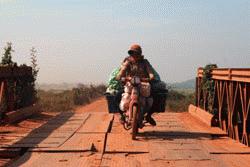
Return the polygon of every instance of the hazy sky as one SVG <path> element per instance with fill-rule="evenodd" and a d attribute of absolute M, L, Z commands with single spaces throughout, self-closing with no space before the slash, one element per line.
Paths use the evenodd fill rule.
<path fill-rule="evenodd" d="M 96 83 L 105 82 L 113 68 L 117 67 L 127 54 L 128 46 L 133 43 L 138 43 L 142 45 L 144 54 L 159 73 L 164 81 L 170 82 L 183 81 L 195 77 L 197 67 L 212 63 L 217 63 L 219 67 L 249 67 L 250 63 L 250 5 L 249 0 L 39 0 L 0 0 L 0 39 L 1 55 L 6 42 L 11 41 L 15 51 L 13 59 L 19 63 L 29 63 L 30 48 L 34 46 L 38 51 L 38 61 L 40 69 L 38 81 L 48 83 L 71 82 Z"/>

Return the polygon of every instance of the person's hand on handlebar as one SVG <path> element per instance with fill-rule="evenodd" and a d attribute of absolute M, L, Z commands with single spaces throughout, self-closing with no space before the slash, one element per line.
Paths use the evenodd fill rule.
<path fill-rule="evenodd" d="M 121 80 L 123 82 L 131 81 L 133 77 L 128 76 L 126 77 L 122 77 Z M 150 82 L 150 78 L 140 78 L 140 81 L 143 82 Z"/>
<path fill-rule="evenodd" d="M 150 78 L 141 78 L 139 79 L 143 82 L 150 82 Z"/>
<path fill-rule="evenodd" d="M 121 80 L 122 82 L 126 82 L 131 80 L 133 78 L 129 76 L 126 77 L 122 77 Z"/>

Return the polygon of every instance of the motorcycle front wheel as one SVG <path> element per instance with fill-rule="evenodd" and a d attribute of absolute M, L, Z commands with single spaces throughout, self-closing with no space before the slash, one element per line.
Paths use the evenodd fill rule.
<path fill-rule="evenodd" d="M 133 105 L 132 110 L 133 117 L 132 122 L 132 140 L 135 140 L 136 139 L 136 135 L 138 132 L 138 106 L 137 105 Z"/>

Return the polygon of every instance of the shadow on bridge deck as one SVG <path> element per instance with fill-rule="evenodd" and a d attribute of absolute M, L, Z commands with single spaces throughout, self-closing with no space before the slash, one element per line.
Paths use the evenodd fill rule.
<path fill-rule="evenodd" d="M 214 137 L 219 138 L 228 136 L 225 134 L 214 134 L 214 135 L 210 133 L 196 132 L 178 131 L 147 131 L 145 132 L 140 133 L 137 135 L 147 140 L 153 140 L 157 139 L 168 140 L 170 141 L 176 139 L 196 139 L 200 140 L 205 139 L 210 139 Z"/>
<path fill-rule="evenodd" d="M 1 147 L 6 149 L 13 148 L 20 148 L 20 157 L 26 153 L 29 149 L 38 148 L 49 148 L 58 147 L 66 141 L 73 133 L 73 129 L 68 126 L 68 127 L 65 127 L 65 123 L 71 120 L 71 121 L 75 121 L 73 117 L 74 113 L 72 112 L 63 112 L 51 119 L 46 123 L 41 126 L 40 127 L 33 130 L 26 136 L 21 139 L 10 144 L 7 144 Z M 19 160 L 19 165 L 21 165 L 25 163 L 25 162 L 29 160 L 30 156 L 26 156 L 26 158 L 23 158 L 21 163 Z M 11 166 L 12 161 L 10 164 L 6 164 Z"/>

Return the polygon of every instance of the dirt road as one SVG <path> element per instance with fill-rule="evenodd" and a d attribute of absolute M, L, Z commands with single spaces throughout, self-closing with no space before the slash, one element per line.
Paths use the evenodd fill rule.
<path fill-rule="evenodd" d="M 141 130 L 137 140 L 131 141 L 130 131 L 125 131 L 120 124 L 118 115 L 108 114 L 105 99 L 100 99 L 95 102 L 87 106 L 79 108 L 74 112 L 67 112 L 60 114 L 53 118 L 45 124 L 33 130 L 25 137 L 18 141 L 6 144 L 4 147 L 21 148 L 24 153 L 9 166 L 100 166 L 104 167 L 111 166 L 150 166 L 167 166 L 188 166 L 221 167 L 233 166 L 245 167 L 250 165 L 250 149 L 247 147 L 227 137 L 224 132 L 216 128 L 209 127 L 193 117 L 188 113 L 181 113 L 167 112 L 154 115 L 158 125 L 154 127 L 148 125 Z"/>

